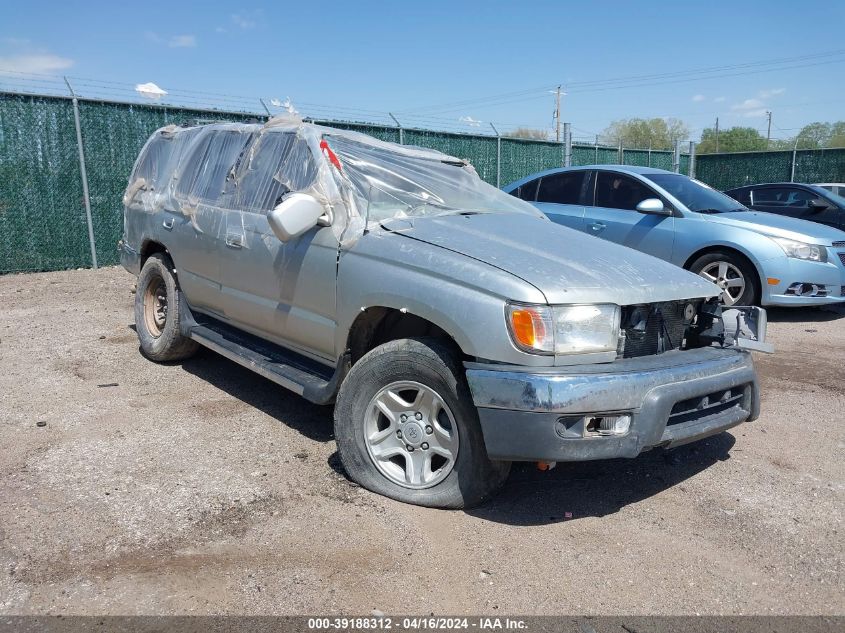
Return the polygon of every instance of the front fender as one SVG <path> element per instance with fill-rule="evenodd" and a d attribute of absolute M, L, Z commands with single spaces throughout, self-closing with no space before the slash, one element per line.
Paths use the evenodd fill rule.
<path fill-rule="evenodd" d="M 701 252 L 718 248 L 725 248 L 740 252 L 752 262 L 761 277 L 761 283 L 765 283 L 765 271 L 772 259 L 785 260 L 785 253 L 774 241 L 764 235 L 755 232 L 689 218 L 676 223 L 676 231 L 672 262 L 686 268 Z"/>
<path fill-rule="evenodd" d="M 414 242 L 411 249 L 408 239 L 403 236 L 367 234 L 349 250 L 342 253 L 338 271 L 336 350 L 345 350 L 351 326 L 362 310 L 375 307 L 395 309 L 420 317 L 438 326 L 453 338 L 465 354 L 477 358 L 527 366 L 551 366 L 555 357 L 528 354 L 517 349 L 511 341 L 505 321 L 505 305 L 508 299 L 530 303 L 546 303 L 540 291 L 517 277 L 473 259 L 422 242 Z"/>

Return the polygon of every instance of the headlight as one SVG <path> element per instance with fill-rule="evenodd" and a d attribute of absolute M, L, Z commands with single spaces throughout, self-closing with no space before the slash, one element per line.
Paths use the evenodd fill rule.
<path fill-rule="evenodd" d="M 620 323 L 620 307 L 613 304 L 540 306 L 531 305 L 508 304 L 506 310 L 507 322 L 511 336 L 516 346 L 527 352 L 543 354 L 565 354 L 616 351 L 618 342 Z"/>
<path fill-rule="evenodd" d="M 783 238 L 771 237 L 784 251 L 788 257 L 819 262 L 827 262 L 827 252 L 825 247 L 817 245 L 800 242 Z"/>

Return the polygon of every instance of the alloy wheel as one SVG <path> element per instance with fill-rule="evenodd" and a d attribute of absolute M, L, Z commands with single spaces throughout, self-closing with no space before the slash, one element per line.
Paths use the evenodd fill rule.
<path fill-rule="evenodd" d="M 430 387 L 413 381 L 393 382 L 381 389 L 370 401 L 365 412 L 364 437 L 369 455 L 379 472 L 391 481 L 403 487 L 418 489 L 430 488 L 445 479 L 454 467 L 459 447 L 459 438 L 454 416 L 441 396 Z"/>
<path fill-rule="evenodd" d="M 742 272 L 738 267 L 731 263 L 726 261 L 717 261 L 707 264 L 699 273 L 699 275 L 719 286 L 721 293 L 720 298 L 723 305 L 728 306 L 732 306 L 742 297 L 746 287 L 746 280 Z"/>

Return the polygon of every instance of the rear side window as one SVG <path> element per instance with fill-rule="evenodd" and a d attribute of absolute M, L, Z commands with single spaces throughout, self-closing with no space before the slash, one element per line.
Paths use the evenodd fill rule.
<path fill-rule="evenodd" d="M 539 179 L 535 179 L 518 187 L 511 192 L 511 195 L 526 201 L 531 202 L 536 201 Z"/>
<path fill-rule="evenodd" d="M 164 172 L 174 146 L 174 140 L 172 135 L 158 134 L 147 144 L 137 163 L 131 179 L 133 181 L 144 179 L 147 184 L 147 189 L 155 189 L 160 177 Z"/>
<path fill-rule="evenodd" d="M 746 206 L 750 205 L 750 190 L 746 189 L 726 193 L 731 197 L 735 199 Z"/>
<path fill-rule="evenodd" d="M 782 189 L 770 188 L 754 189 L 752 192 L 753 199 L 755 204 L 781 204 L 785 199 L 785 191 Z"/>
<path fill-rule="evenodd" d="M 637 205 L 644 200 L 650 198 L 660 198 L 655 192 L 637 180 L 623 174 L 610 172 L 598 172 L 595 194 L 595 206 L 599 207 L 629 210 L 635 210 Z"/>
<path fill-rule="evenodd" d="M 312 185 L 316 177 L 317 167 L 306 142 L 292 133 L 269 132 L 261 136 L 249 153 L 249 158 L 239 176 L 236 203 L 237 208 L 254 212 L 265 212 L 277 206 L 283 196 L 290 191 L 302 191 Z"/>
<path fill-rule="evenodd" d="M 540 181 L 537 198 L 537 202 L 542 202 L 564 204 L 579 204 L 581 200 L 581 195 L 586 171 L 562 173 L 543 177 Z"/>
<path fill-rule="evenodd" d="M 189 196 L 207 204 L 220 204 L 229 182 L 233 182 L 233 175 L 236 163 L 253 135 L 239 131 L 227 130 L 213 130 L 200 138 L 178 177 L 178 181 L 175 192 L 177 196 Z"/>

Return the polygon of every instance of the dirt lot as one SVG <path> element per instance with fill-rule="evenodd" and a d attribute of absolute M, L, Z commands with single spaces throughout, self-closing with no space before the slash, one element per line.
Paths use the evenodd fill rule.
<path fill-rule="evenodd" d="M 757 356 L 762 379 L 763 415 L 758 421 L 672 453 L 651 452 L 635 460 L 566 465 L 544 474 L 525 464 L 515 468 L 503 493 L 486 506 L 467 512 L 434 511 L 400 504 L 360 490 L 345 479 L 336 461 L 329 407 L 316 407 L 208 351 L 183 364 L 157 366 L 140 356 L 132 327 L 133 278 L 119 268 L 0 277 L 0 612 L 73 614 L 206 613 L 296 614 L 359 613 L 617 614 L 769 613 L 845 614 L 843 495 L 845 488 L 845 310 L 770 311 L 770 337 L 778 348 L 775 356 Z"/>

